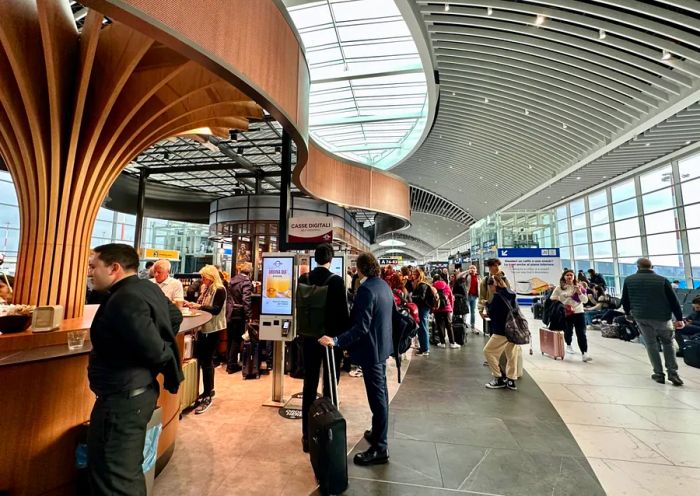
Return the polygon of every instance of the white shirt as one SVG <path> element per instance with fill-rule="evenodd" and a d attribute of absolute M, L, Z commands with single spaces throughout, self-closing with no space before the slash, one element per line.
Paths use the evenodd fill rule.
<path fill-rule="evenodd" d="M 182 283 L 178 280 L 171 277 L 167 277 L 162 283 L 158 283 L 155 278 L 149 279 L 151 281 L 159 286 L 167 298 L 173 301 L 184 300 L 184 292 Z"/>

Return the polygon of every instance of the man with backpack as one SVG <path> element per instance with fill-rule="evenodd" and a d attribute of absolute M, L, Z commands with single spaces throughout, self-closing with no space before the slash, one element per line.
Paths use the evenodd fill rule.
<path fill-rule="evenodd" d="M 239 363 L 239 354 L 246 325 L 252 318 L 252 309 L 251 304 L 252 286 L 250 275 L 252 268 L 252 264 L 248 262 L 242 264 L 237 274 L 231 280 L 227 289 L 226 313 L 227 321 L 228 357 L 227 358 L 227 373 L 232 374 L 241 370 Z"/>
<path fill-rule="evenodd" d="M 344 279 L 328 270 L 335 252 L 330 244 L 321 244 L 316 248 L 314 255 L 317 266 L 310 272 L 301 276 L 297 284 L 296 305 L 297 334 L 301 336 L 304 367 L 302 410 L 302 445 L 304 452 L 308 452 L 308 417 L 310 406 L 316 398 L 321 368 L 323 372 L 323 395 L 330 398 L 330 385 L 328 375 L 328 366 L 323 364 L 325 360 L 325 352 L 318 342 L 319 337 L 326 335 L 335 337 L 347 329 L 349 321 L 349 313 Z M 334 348 L 336 369 L 335 375 L 339 380 L 339 367 L 343 352 L 338 348 Z"/>

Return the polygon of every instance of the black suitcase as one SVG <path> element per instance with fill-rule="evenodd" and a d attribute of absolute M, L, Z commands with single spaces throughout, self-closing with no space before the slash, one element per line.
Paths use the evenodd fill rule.
<path fill-rule="evenodd" d="M 322 495 L 340 494 L 346 490 L 348 485 L 347 454 L 346 421 L 338 409 L 338 396 L 335 372 L 335 358 L 330 349 L 326 346 L 326 363 L 329 368 L 331 398 L 324 397 L 316 399 L 312 404 L 309 411 L 309 442 L 310 460 Z"/>
<path fill-rule="evenodd" d="M 534 302 L 532 306 L 532 310 L 534 319 L 542 320 L 544 311 L 544 305 L 540 302 Z"/>
<path fill-rule="evenodd" d="M 244 342 L 242 351 L 243 359 L 242 373 L 243 379 L 257 379 L 260 377 L 259 360 L 259 342 L 247 341 Z"/>
<path fill-rule="evenodd" d="M 452 324 L 454 337 L 456 343 L 462 346 L 466 344 L 467 340 L 466 327 L 462 316 L 454 316 Z"/>
<path fill-rule="evenodd" d="M 700 368 L 700 337 L 696 337 L 693 339 L 688 339 L 684 341 L 683 352 L 683 358 L 686 365 L 696 368 Z"/>

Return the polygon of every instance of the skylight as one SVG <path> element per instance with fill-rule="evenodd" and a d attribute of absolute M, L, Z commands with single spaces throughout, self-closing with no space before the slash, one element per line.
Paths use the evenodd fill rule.
<path fill-rule="evenodd" d="M 304 4 L 288 9 L 304 43 L 311 74 L 309 133 L 321 146 L 339 156 L 381 169 L 389 169 L 413 150 L 425 129 L 428 111 L 427 85 L 419 54 L 410 31 L 393 0 L 323 0 Z"/>

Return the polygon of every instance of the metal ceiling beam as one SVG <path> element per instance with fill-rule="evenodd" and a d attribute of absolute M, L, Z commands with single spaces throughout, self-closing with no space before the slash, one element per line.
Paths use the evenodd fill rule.
<path fill-rule="evenodd" d="M 312 79 L 310 83 L 315 84 L 349 81 L 364 79 L 386 77 L 407 74 L 423 74 L 423 68 L 421 63 L 414 63 L 412 64 L 397 64 L 394 68 L 390 68 L 380 71 L 355 71 L 351 70 L 345 73 L 341 76 L 326 78 Z"/>
<path fill-rule="evenodd" d="M 325 119 L 319 119 L 313 122 L 310 122 L 309 127 L 313 128 L 359 124 L 377 122 L 386 122 L 400 120 L 406 120 L 417 119 L 423 117 L 422 112 L 406 112 L 402 113 L 397 113 L 378 115 L 374 115 L 354 117 L 333 117 Z"/>

